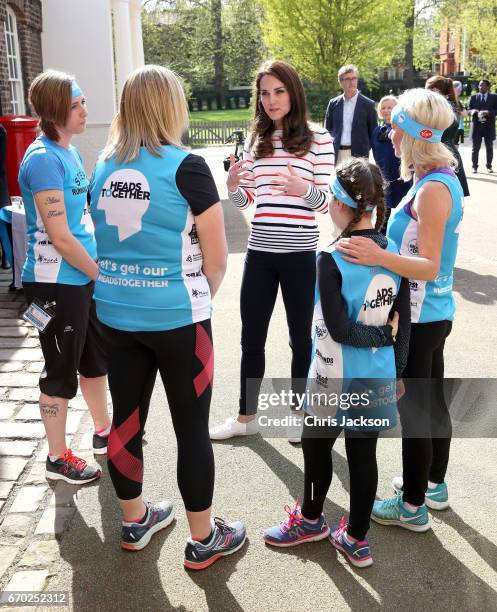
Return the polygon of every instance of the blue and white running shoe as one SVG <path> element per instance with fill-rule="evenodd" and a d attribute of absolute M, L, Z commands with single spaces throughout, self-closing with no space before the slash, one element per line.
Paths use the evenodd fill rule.
<path fill-rule="evenodd" d="M 360 568 L 367 567 L 373 564 L 373 559 L 367 538 L 361 541 L 357 541 L 352 544 L 345 540 L 344 535 L 347 530 L 347 523 L 344 515 L 341 521 L 340 525 L 331 526 L 331 531 L 329 538 L 334 547 L 344 554 L 348 561 L 353 565 Z"/>
<path fill-rule="evenodd" d="M 211 521 L 212 529 L 212 534 L 209 541 L 205 544 L 201 542 L 193 540 L 189 537 L 185 550 L 184 565 L 187 569 L 196 570 L 201 570 L 210 566 L 222 557 L 230 555 L 236 552 L 242 548 L 246 540 L 246 529 L 244 523 L 240 521 L 236 521 L 228 524 L 222 519 L 218 517 L 214 517 Z"/>
<path fill-rule="evenodd" d="M 425 503 L 430 509 L 439 510 L 444 510 L 449 507 L 448 492 L 447 484 L 444 482 L 437 485 L 435 488 L 431 489 L 428 487 L 425 493 Z M 400 475 L 399 477 L 394 477 L 392 481 L 392 486 L 395 492 L 402 494 L 403 488 L 403 479 Z"/>
<path fill-rule="evenodd" d="M 126 550 L 134 551 L 143 549 L 150 541 L 154 534 L 170 525 L 174 518 L 174 513 L 172 504 L 168 501 L 164 501 L 153 505 L 149 502 L 146 502 L 147 510 L 146 520 L 142 523 L 122 522 L 122 530 L 121 547 Z"/>
<path fill-rule="evenodd" d="M 314 523 L 308 522 L 302 515 L 297 500 L 292 510 L 288 504 L 284 508 L 288 515 L 287 520 L 265 530 L 263 537 L 265 542 L 270 545 L 280 547 L 288 547 L 307 542 L 319 541 L 329 536 L 329 528 L 323 513 L 318 522 Z"/>
<path fill-rule="evenodd" d="M 371 518 L 376 522 L 385 525 L 396 525 L 415 532 L 425 532 L 431 528 L 430 518 L 425 504 L 421 506 L 414 512 L 410 512 L 405 506 L 402 500 L 402 496 L 400 494 L 386 500 L 378 500 L 374 502 Z"/>

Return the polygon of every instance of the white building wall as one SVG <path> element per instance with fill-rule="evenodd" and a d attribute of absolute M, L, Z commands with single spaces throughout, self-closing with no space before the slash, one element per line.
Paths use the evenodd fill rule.
<path fill-rule="evenodd" d="M 96 160 L 106 141 L 109 127 L 117 109 L 117 96 L 128 73 L 135 68 L 143 65 L 143 44 L 141 38 L 140 0 L 42 0 L 43 18 L 42 47 L 44 69 L 53 68 L 75 75 L 87 99 L 89 113 L 86 133 L 74 138 L 74 143 L 81 152 L 87 172 L 91 173 Z M 116 47 L 115 54 L 113 43 L 113 11 Z M 141 40 L 136 40 L 138 34 Z"/>

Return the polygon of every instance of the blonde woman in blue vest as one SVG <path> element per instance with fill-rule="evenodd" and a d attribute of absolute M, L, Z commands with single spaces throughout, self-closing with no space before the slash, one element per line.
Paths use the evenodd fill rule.
<path fill-rule="evenodd" d="M 448 489 L 445 480 L 449 458 L 452 429 L 450 417 L 443 391 L 445 341 L 451 331 L 455 308 L 452 286 L 460 226 L 463 212 L 463 191 L 454 171 L 456 161 L 450 150 L 441 143 L 442 134 L 453 121 L 453 111 L 447 100 L 439 94 L 425 89 L 415 89 L 405 92 L 392 112 L 392 142 L 401 161 L 401 176 L 407 181 L 414 169 L 414 184 L 395 210 L 388 223 L 387 234 L 397 245 L 401 254 L 387 253 L 360 237 L 349 237 L 336 246 L 347 261 L 358 264 L 383 267 L 410 279 L 412 326 L 408 361 L 404 373 L 406 394 L 399 407 L 403 430 L 402 452 L 404 477 L 395 477 L 392 484 L 396 494 L 393 498 L 375 503 L 372 518 L 379 523 L 399 526 L 419 533 L 431 528 L 427 507 L 441 511 L 449 506 Z"/>

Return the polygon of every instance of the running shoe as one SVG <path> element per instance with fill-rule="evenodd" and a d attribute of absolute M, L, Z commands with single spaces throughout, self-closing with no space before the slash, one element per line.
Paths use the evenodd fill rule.
<path fill-rule="evenodd" d="M 163 501 L 153 505 L 149 502 L 145 503 L 147 509 L 146 518 L 143 523 L 127 522 L 123 521 L 122 525 L 121 548 L 132 551 L 141 550 L 149 543 L 154 534 L 170 525 L 174 518 L 174 513 L 172 504 L 168 501 Z"/>
<path fill-rule="evenodd" d="M 443 510 L 449 508 L 448 493 L 448 489 L 447 484 L 444 482 L 439 484 L 434 488 L 432 489 L 428 487 L 425 493 L 425 504 L 430 508 L 436 510 Z M 392 481 L 392 486 L 395 492 L 402 494 L 403 490 L 403 479 L 400 475 L 399 477 L 394 477 Z"/>
<path fill-rule="evenodd" d="M 46 461 L 46 478 L 50 480 L 62 480 L 71 484 L 85 484 L 93 481 L 101 477 L 101 472 L 100 468 L 88 465 L 86 461 L 81 458 L 74 455 L 71 449 L 67 449 L 56 461 L 51 461 L 48 455 Z"/>
<path fill-rule="evenodd" d="M 108 437 L 110 436 L 103 436 L 97 433 L 94 433 L 92 443 L 93 453 L 99 455 L 107 453 Z"/>
<path fill-rule="evenodd" d="M 237 420 L 237 417 L 229 417 L 224 423 L 209 430 L 209 435 L 211 440 L 222 440 L 234 437 L 252 435 L 258 433 L 257 419 L 255 418 L 247 423 L 242 423 Z"/>
<path fill-rule="evenodd" d="M 265 542 L 270 545 L 280 547 L 288 547 L 307 542 L 319 541 L 328 537 L 330 531 L 323 513 L 316 524 L 308 521 L 304 518 L 298 505 L 297 500 L 292 510 L 288 504 L 283 507 L 288 515 L 287 520 L 265 530 L 263 537 Z"/>
<path fill-rule="evenodd" d="M 220 558 L 224 556 L 230 555 L 241 549 L 245 542 L 246 538 L 246 529 L 244 524 L 240 521 L 238 521 L 228 524 L 221 518 L 215 517 L 212 523 L 212 527 L 213 533 L 207 545 L 189 538 L 185 550 L 184 566 L 188 569 L 197 570 L 205 569 L 214 563 Z"/>
<path fill-rule="evenodd" d="M 374 502 L 371 518 L 376 522 L 385 525 L 396 525 L 415 532 L 424 532 L 430 529 L 430 517 L 427 510 L 426 505 L 422 505 L 415 512 L 410 512 L 405 506 L 400 495 L 395 495 L 394 497 L 386 500 L 378 500 Z"/>
<path fill-rule="evenodd" d="M 349 562 L 356 567 L 367 567 L 373 564 L 373 560 L 367 538 L 361 541 L 358 541 L 351 543 L 345 540 L 344 535 L 347 530 L 347 523 L 344 515 L 341 521 L 340 525 L 331 526 L 331 532 L 329 536 L 330 541 L 336 549 L 343 553 Z"/>

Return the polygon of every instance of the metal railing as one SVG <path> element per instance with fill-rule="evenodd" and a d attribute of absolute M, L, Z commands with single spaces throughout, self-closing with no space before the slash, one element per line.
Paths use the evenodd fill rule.
<path fill-rule="evenodd" d="M 247 131 L 250 121 L 230 121 L 208 122 L 192 121 L 184 138 L 185 145 L 193 146 L 223 144 L 228 140 L 233 131 L 240 130 Z"/>

